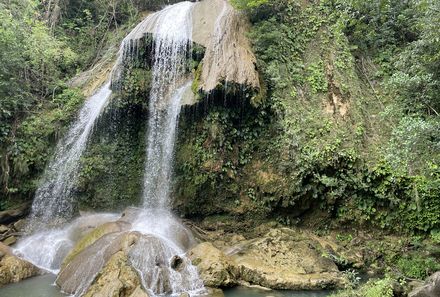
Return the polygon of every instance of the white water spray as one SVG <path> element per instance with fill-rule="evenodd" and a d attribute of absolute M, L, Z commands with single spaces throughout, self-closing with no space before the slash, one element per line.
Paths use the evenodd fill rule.
<path fill-rule="evenodd" d="M 85 149 L 94 125 L 111 95 L 110 84 L 109 81 L 97 91 L 93 96 L 89 98 L 81 109 L 77 118 L 72 124 L 66 134 L 57 145 L 55 153 L 44 173 L 42 183 L 37 190 L 34 199 L 31 212 L 31 221 L 34 229 L 36 224 L 40 226 L 52 223 L 57 219 L 61 219 L 69 218 L 73 215 L 72 193 L 79 169 L 80 158 Z"/>

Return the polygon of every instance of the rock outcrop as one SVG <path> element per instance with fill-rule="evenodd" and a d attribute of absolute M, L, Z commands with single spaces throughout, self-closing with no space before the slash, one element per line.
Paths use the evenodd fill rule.
<path fill-rule="evenodd" d="M 201 62 L 201 67 L 197 72 L 193 86 L 195 91 L 209 94 L 221 86 L 226 85 L 230 86 L 239 85 L 241 90 L 247 89 L 256 94 L 260 89 L 259 75 L 256 66 L 256 59 L 246 34 L 250 27 L 246 15 L 236 10 L 225 0 L 204 0 L 195 3 L 192 9 L 192 40 L 195 47 L 204 47 L 204 56 Z M 135 28 L 125 39 L 129 45 L 125 50 L 138 53 L 138 47 L 152 43 L 148 39 L 155 32 L 156 24 L 161 16 L 157 14 L 152 14 Z M 113 80 L 117 82 L 122 76 L 122 60 L 120 60 L 113 75 Z M 184 103 L 190 105 L 196 102 L 187 99 Z M 153 51 L 155 47 L 147 46 L 146 51 Z M 146 39 L 146 43 L 141 41 Z"/>
<path fill-rule="evenodd" d="M 110 258 L 108 262 L 99 274 L 91 287 L 87 291 L 84 297 L 105 297 L 109 296 L 130 297 L 139 297 L 143 296 L 147 297 L 148 295 L 141 287 L 141 281 L 137 273 L 128 263 L 127 255 L 123 251 L 119 251 Z"/>
<path fill-rule="evenodd" d="M 202 278 L 207 286 L 220 287 L 226 287 L 243 282 L 264 287 L 275 289 L 308 290 L 320 289 L 341 288 L 345 286 L 346 280 L 332 261 L 322 256 L 320 252 L 322 248 L 317 242 L 301 234 L 286 228 L 272 230 L 263 237 L 251 240 L 244 240 L 231 247 L 224 247 L 223 251 L 215 247 L 210 243 L 201 243 L 187 254 L 197 267 Z"/>
<path fill-rule="evenodd" d="M 412 291 L 408 296 L 411 297 L 436 297 L 440 296 L 440 270 L 429 277 L 426 281 L 424 285 L 417 288 Z"/>
<path fill-rule="evenodd" d="M 205 0 L 196 4 L 193 11 L 193 41 L 204 46 L 206 48 L 204 57 L 202 61 L 202 70 L 200 75 L 199 90 L 208 93 L 212 92 L 220 84 L 236 84 L 244 86 L 257 91 L 260 89 L 259 77 L 256 68 L 256 59 L 253 53 L 249 42 L 246 36 L 249 26 L 247 19 L 242 13 L 235 10 L 227 1 L 221 0 Z"/>
<path fill-rule="evenodd" d="M 212 243 L 204 242 L 195 247 L 188 252 L 188 257 L 192 260 L 193 265 L 197 266 L 200 276 L 203 280 L 205 285 L 209 287 L 229 287 L 237 284 L 237 267 L 223 252 L 212 245 Z"/>
<path fill-rule="evenodd" d="M 190 263 L 188 259 L 178 256 L 183 252 L 176 246 L 180 245 L 184 246 L 192 240 L 185 239 L 187 230 L 183 227 L 172 227 L 169 231 L 177 242 L 170 243 L 164 235 L 147 234 L 135 231 L 138 226 L 136 222 L 143 215 L 151 217 L 152 213 L 133 208 L 125 211 L 123 216 L 118 221 L 106 223 L 96 228 L 83 237 L 70 252 L 64 261 L 56 282 L 62 291 L 71 294 L 89 296 L 103 296 L 144 297 L 149 295 L 143 288 L 147 288 L 156 294 L 168 294 L 181 293 L 181 290 L 191 290 L 195 279 L 201 285 L 201 281 L 197 278 L 196 270 Z"/>
<path fill-rule="evenodd" d="M 40 270 L 32 264 L 13 255 L 10 249 L 6 246 L 0 243 L 0 287 L 7 284 L 19 282 L 20 281 L 40 274 Z"/>

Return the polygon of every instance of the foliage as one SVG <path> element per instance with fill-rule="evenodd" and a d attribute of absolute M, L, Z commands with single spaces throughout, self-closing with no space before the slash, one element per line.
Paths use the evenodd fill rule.
<path fill-rule="evenodd" d="M 251 9 L 260 6 L 269 2 L 269 0 L 232 0 L 231 2 L 233 6 L 239 9 Z"/>
<path fill-rule="evenodd" d="M 395 281 L 391 278 L 387 276 L 383 279 L 377 280 L 371 280 L 369 281 L 358 289 L 352 289 L 335 293 L 330 296 L 332 297 L 394 297 L 393 290 L 393 284 Z"/>
<path fill-rule="evenodd" d="M 422 114 L 407 114 L 409 104 L 393 91 L 391 78 L 396 70 L 395 57 L 403 56 L 405 48 L 423 35 L 420 16 L 427 11 L 411 2 L 381 1 L 320 1 L 320 5 L 305 5 L 297 1 L 274 0 L 246 10 L 253 24 L 250 36 L 257 59 L 257 64 L 267 87 L 267 99 L 262 106 L 241 112 L 238 123 L 232 111 L 210 106 L 206 116 L 197 116 L 193 122 L 186 120 L 178 147 L 177 160 L 177 200 L 185 206 L 182 210 L 185 214 L 206 215 L 217 212 L 241 212 L 245 209 L 276 218 L 281 222 L 288 224 L 302 221 L 297 218 L 313 209 L 326 213 L 329 219 L 341 223 L 366 225 L 406 232 L 425 232 L 439 227 L 439 180 L 437 164 L 439 160 L 438 119 Z M 231 134 L 227 131 L 242 131 L 243 135 L 252 134 L 255 128 L 248 119 L 253 117 L 265 124 L 257 129 L 258 137 L 241 138 Z M 241 165 L 235 151 L 246 154 L 249 147 L 255 152 Z M 206 197 L 216 197 L 216 203 L 206 202 Z M 224 149 L 224 145 L 230 147 L 230 153 Z M 203 200 L 206 207 L 198 207 Z M 371 60 L 372 67 L 364 65 Z"/>
<path fill-rule="evenodd" d="M 397 266 L 402 273 L 407 277 L 412 278 L 423 280 L 431 274 L 440 269 L 440 265 L 435 258 L 430 257 L 426 257 L 419 255 L 411 257 L 403 257 L 398 260 Z"/>

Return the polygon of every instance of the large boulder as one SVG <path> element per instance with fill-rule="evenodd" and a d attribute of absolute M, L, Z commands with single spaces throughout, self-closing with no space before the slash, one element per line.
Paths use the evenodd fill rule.
<path fill-rule="evenodd" d="M 58 275 L 56 282 L 64 292 L 77 295 L 96 296 L 145 296 L 146 292 L 135 289 L 140 286 L 147 288 L 156 294 L 167 294 L 180 293 L 181 288 L 190 290 L 197 281 L 201 284 L 200 280 L 195 278 L 195 269 L 190 267 L 189 260 L 175 256 L 182 253 L 166 240 L 160 236 L 145 234 L 135 231 L 117 231 L 117 225 L 106 224 L 107 227 L 99 227 L 83 239 L 86 244 L 78 244 Z M 107 233 L 102 230 L 115 231 Z"/>
<path fill-rule="evenodd" d="M 272 230 L 262 237 L 249 240 L 241 240 L 233 246 L 222 246 L 223 251 L 206 242 L 198 245 L 187 254 L 197 268 L 206 286 L 217 287 L 225 287 L 242 283 L 276 289 L 306 290 L 342 288 L 346 285 L 346 280 L 333 261 L 321 255 L 322 247 L 315 241 L 305 234 L 290 229 L 285 228 Z"/>
<path fill-rule="evenodd" d="M 6 246 L 0 243 L 0 287 L 7 284 L 19 282 L 20 281 L 40 274 L 40 270 L 35 266 L 29 262 L 19 258 L 12 254 L 11 250 Z"/>
<path fill-rule="evenodd" d="M 213 244 L 208 242 L 204 242 L 195 247 L 188 252 L 188 256 L 197 268 L 200 276 L 203 280 L 205 285 L 211 287 L 229 287 L 237 284 L 237 270 L 235 266 L 227 256 L 220 250 L 213 246 Z"/>
<path fill-rule="evenodd" d="M 110 260 L 112 256 L 122 250 L 126 254 L 127 254 L 131 246 L 135 243 L 139 236 L 138 232 L 128 232 L 124 233 L 114 232 L 102 236 L 92 244 L 86 247 L 74 256 L 71 261 L 67 262 L 58 275 L 56 282 L 64 292 L 71 294 L 78 294 L 85 293 L 96 277 Z"/>
<path fill-rule="evenodd" d="M 126 297 L 143 296 L 148 297 L 148 295 L 141 287 L 141 281 L 139 276 L 135 270 L 129 265 L 127 256 L 123 251 L 119 251 L 111 257 L 105 266 L 98 275 L 92 286 L 91 285 L 84 296 L 85 297 L 108 297 L 112 296 L 119 297 Z"/>
<path fill-rule="evenodd" d="M 289 229 L 279 229 L 271 231 L 262 238 L 244 245 L 231 257 L 237 266 L 240 277 L 243 281 L 274 289 L 309 290 L 319 289 L 338 288 L 344 287 L 346 283 L 345 279 L 336 266 L 332 261 L 322 256 L 319 249 L 313 241 L 308 238 Z"/>
<path fill-rule="evenodd" d="M 100 238 L 107 234 L 124 231 L 128 230 L 131 226 L 129 223 L 121 221 L 117 221 L 115 222 L 111 222 L 105 223 L 99 226 L 91 231 L 86 235 L 78 241 L 74 248 L 70 251 L 63 261 L 62 268 L 66 267 L 78 254 L 89 246 L 96 242 Z"/>
<path fill-rule="evenodd" d="M 440 295 L 440 270 L 429 277 L 426 281 L 424 285 L 417 288 L 412 291 L 409 295 L 409 297 L 439 297 Z"/>

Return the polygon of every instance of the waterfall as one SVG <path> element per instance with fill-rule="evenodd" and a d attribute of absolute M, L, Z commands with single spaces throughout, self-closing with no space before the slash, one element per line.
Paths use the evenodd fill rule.
<path fill-rule="evenodd" d="M 53 217 L 69 218 L 73 212 L 71 193 L 78 169 L 80 157 L 84 150 L 94 123 L 111 95 L 110 84 L 116 92 L 121 85 L 126 65 L 139 58 L 140 47 L 145 44 L 141 42 L 147 32 L 152 33 L 153 43 L 151 65 L 152 81 L 149 99 L 149 112 L 146 149 L 146 159 L 143 189 L 143 208 L 134 210 L 135 215 L 119 218 L 131 226 L 130 230 L 112 233 L 102 237 L 85 252 L 80 254 L 84 257 L 92 257 L 75 263 L 74 274 L 70 276 L 68 272 L 61 271 L 63 285 L 69 287 L 76 297 L 84 294 L 104 266 L 110 252 L 114 249 L 116 237 L 123 238 L 129 231 L 140 239 L 127 254 L 130 265 L 138 272 L 144 289 L 152 296 L 165 294 L 174 296 L 184 292 L 199 292 L 204 288 L 196 269 L 185 256 L 185 252 L 195 243 L 191 233 L 169 210 L 169 199 L 172 183 L 174 145 L 182 99 L 189 90 L 192 82 L 188 74 L 188 59 L 191 54 L 192 36 L 192 9 L 194 4 L 190 2 L 181 2 L 150 15 L 133 29 L 124 39 L 120 47 L 118 58 L 113 68 L 111 80 L 86 102 L 77 120 L 57 147 L 57 152 L 48 167 L 45 182 L 37 191 L 32 210 L 32 218 L 37 218 L 47 225 Z M 64 227 L 41 231 L 21 240 L 15 252 L 40 267 L 57 273 L 62 261 L 75 242 L 72 234 L 77 234 L 87 217 L 81 217 Z M 97 223 L 100 219 L 114 221 L 116 216 L 102 214 L 95 217 Z M 180 269 L 172 268 L 172 257 L 178 257 L 182 263 Z M 39 246 L 38 252 L 34 249 Z"/>
<path fill-rule="evenodd" d="M 71 125 L 67 133 L 57 145 L 55 153 L 45 171 L 43 175 L 43 180 L 36 192 L 33 203 L 31 213 L 31 228 L 35 229 L 36 225 L 41 226 L 53 223 L 58 219 L 70 218 L 73 213 L 72 192 L 78 172 L 80 158 L 86 147 L 90 135 L 95 122 L 98 117 L 111 96 L 110 84 L 109 82 L 104 85 L 92 96 L 87 100 L 81 109 L 77 118 Z"/>
<path fill-rule="evenodd" d="M 152 86 L 149 105 L 149 120 L 147 140 L 147 161 L 145 167 L 143 198 L 144 207 L 155 208 L 163 208 L 167 206 L 170 189 L 175 136 L 178 116 L 180 109 L 180 102 L 185 90 L 190 84 L 186 84 L 178 89 L 184 77 L 188 51 L 191 41 L 192 30 L 191 9 L 193 4 L 189 2 L 183 2 L 172 6 L 147 19 L 146 22 L 156 21 L 153 33 L 154 47 L 154 53 L 152 75 Z"/>

